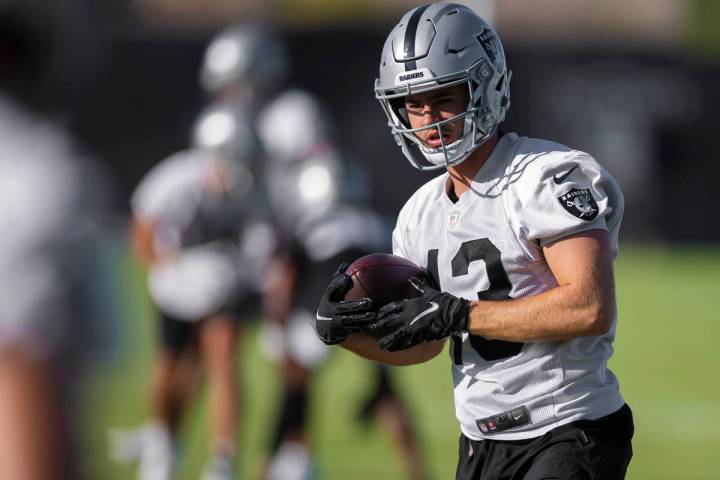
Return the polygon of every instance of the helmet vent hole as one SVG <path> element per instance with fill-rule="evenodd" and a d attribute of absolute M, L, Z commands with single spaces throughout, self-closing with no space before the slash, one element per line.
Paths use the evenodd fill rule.
<path fill-rule="evenodd" d="M 498 81 L 498 82 L 495 88 L 496 91 L 501 91 L 505 79 L 505 75 L 503 75 Z"/>
<path fill-rule="evenodd" d="M 446 14 L 446 16 L 449 16 L 457 13 L 460 11 L 457 9 L 455 9 L 451 11 Z"/>

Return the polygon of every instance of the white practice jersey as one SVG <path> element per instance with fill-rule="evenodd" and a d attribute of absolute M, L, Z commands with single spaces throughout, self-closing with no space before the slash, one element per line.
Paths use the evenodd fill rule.
<path fill-rule="evenodd" d="M 61 129 L 26 111 L 0 94 L 0 223 L 3 227 L 0 237 L 0 349 L 8 343 L 26 343 L 40 355 L 59 352 L 81 356 L 101 349 L 95 334 L 110 317 L 109 308 L 113 296 L 103 289 L 108 286 L 103 259 L 99 252 L 101 202 L 92 187 L 100 183 L 89 164 L 78 154 L 69 136 Z M 80 331 L 84 333 L 79 337 L 75 334 Z"/>
<path fill-rule="evenodd" d="M 239 222 L 228 207 L 234 207 L 219 192 L 215 194 L 206 187 L 210 180 L 214 166 L 215 158 L 211 150 L 188 150 L 171 155 L 158 164 L 144 177 L 130 199 L 134 216 L 156 224 L 155 248 L 161 254 L 178 250 L 193 244 L 203 244 L 215 239 L 218 229 L 231 231 L 239 229 Z"/>
<path fill-rule="evenodd" d="M 208 187 L 213 168 L 217 168 L 216 160 L 211 150 L 189 150 L 172 155 L 151 170 L 136 189 L 131 200 L 134 216 L 154 226 L 154 241 L 160 260 L 151 266 L 149 274 L 149 286 L 151 297 L 163 311 L 181 320 L 195 321 L 215 312 L 250 287 L 252 277 L 241 255 L 241 235 L 244 219 L 242 203 L 244 197 L 237 199 L 232 190 L 224 192 Z M 235 185 L 242 179 L 225 179 Z"/>
<path fill-rule="evenodd" d="M 428 268 L 439 282 L 441 290 L 469 300 L 521 298 L 542 293 L 558 285 L 543 255 L 542 247 L 554 241 L 582 231 L 601 229 L 609 232 L 613 255 L 617 254 L 619 227 L 623 211 L 623 197 L 615 180 L 589 155 L 552 142 L 508 134 L 502 136 L 491 155 L 475 177 L 470 190 L 453 203 L 445 191 L 448 173 L 429 181 L 414 194 L 400 212 L 393 238 L 394 253 Z M 617 379 L 606 366 L 611 355 L 616 323 L 616 318 L 606 335 L 556 342 L 518 343 L 487 340 L 467 333 L 452 338 L 450 351 L 456 412 L 463 434 L 472 439 L 515 440 L 539 436 L 551 429 L 578 419 L 596 419 L 614 412 L 624 404 Z"/>

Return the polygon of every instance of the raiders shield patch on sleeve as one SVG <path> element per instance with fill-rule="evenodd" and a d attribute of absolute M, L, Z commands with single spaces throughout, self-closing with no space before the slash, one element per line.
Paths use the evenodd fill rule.
<path fill-rule="evenodd" d="M 598 206 L 589 189 L 578 189 L 572 188 L 570 191 L 558 198 L 562 206 L 571 214 L 583 220 L 590 221 L 597 217 L 599 210 Z"/>

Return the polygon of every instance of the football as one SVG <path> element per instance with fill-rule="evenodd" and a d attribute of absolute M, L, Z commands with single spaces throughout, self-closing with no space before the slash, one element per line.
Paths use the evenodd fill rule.
<path fill-rule="evenodd" d="M 408 281 L 413 277 L 427 280 L 432 283 L 428 271 L 412 262 L 401 257 L 389 254 L 376 253 L 364 256 L 356 260 L 347 268 L 346 273 L 353 279 L 353 287 L 345 294 L 345 300 L 357 300 L 363 298 L 370 298 L 375 310 L 391 302 L 420 296 L 419 294 Z"/>

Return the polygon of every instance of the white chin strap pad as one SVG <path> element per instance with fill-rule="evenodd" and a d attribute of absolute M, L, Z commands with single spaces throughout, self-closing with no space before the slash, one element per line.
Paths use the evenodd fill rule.
<path fill-rule="evenodd" d="M 421 143 L 419 144 L 421 152 L 428 162 L 438 166 L 455 165 L 463 161 L 469 152 L 470 135 L 466 135 L 461 138 L 443 147 L 431 148 Z"/>

